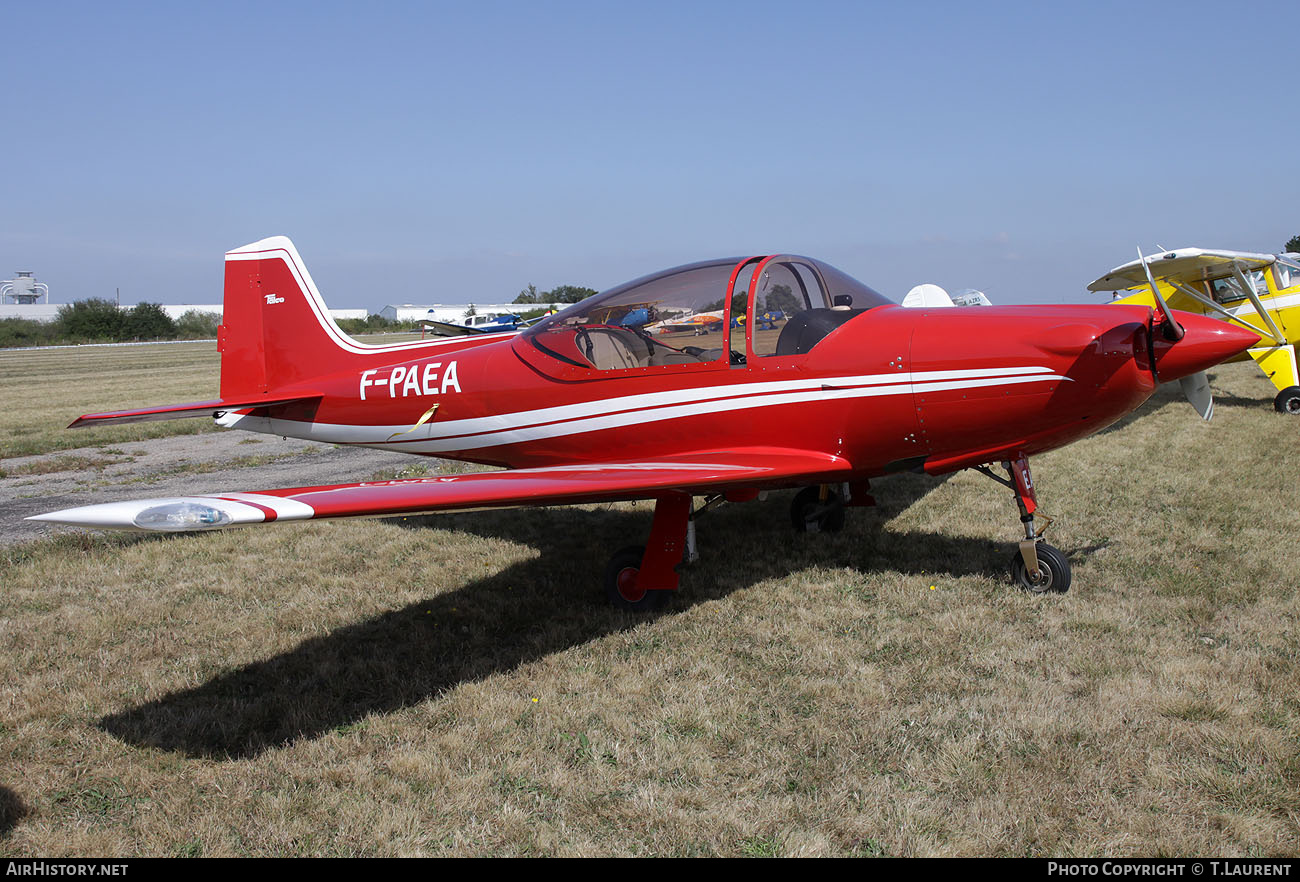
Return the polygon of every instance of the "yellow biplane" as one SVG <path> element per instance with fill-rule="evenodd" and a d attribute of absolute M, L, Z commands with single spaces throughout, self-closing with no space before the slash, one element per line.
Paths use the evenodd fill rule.
<path fill-rule="evenodd" d="M 1133 260 L 1114 269 L 1088 286 L 1090 292 L 1114 291 L 1113 303 L 1142 304 L 1158 310 L 1169 308 L 1218 317 L 1261 335 L 1259 345 L 1228 361 L 1254 360 L 1279 390 L 1273 404 L 1279 412 L 1300 415 L 1300 373 L 1297 369 L 1296 344 L 1300 339 L 1300 254 L 1270 254 L 1189 248 L 1182 248 Z"/>

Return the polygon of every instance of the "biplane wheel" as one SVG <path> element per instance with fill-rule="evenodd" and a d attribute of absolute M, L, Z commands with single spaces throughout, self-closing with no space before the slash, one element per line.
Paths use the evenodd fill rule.
<path fill-rule="evenodd" d="M 1071 579 L 1071 569 L 1066 555 L 1051 545 L 1039 542 L 1036 547 L 1040 571 L 1038 580 L 1031 578 L 1026 568 L 1022 555 L 1017 550 L 1011 562 L 1013 581 L 1023 589 L 1035 593 L 1064 593 L 1069 590 Z"/>
<path fill-rule="evenodd" d="M 793 499 L 790 511 L 792 524 L 797 532 L 839 532 L 844 527 L 846 518 L 844 506 L 838 495 L 831 493 L 826 502 L 822 503 L 819 486 L 811 486 L 800 490 Z"/>
<path fill-rule="evenodd" d="M 642 562 L 645 550 L 644 546 L 628 546 L 615 553 L 608 563 L 604 577 L 604 585 L 608 601 L 614 606 L 626 610 L 641 612 L 656 610 L 664 605 L 672 592 L 665 590 L 647 590 L 636 585 L 636 578 Z"/>
<path fill-rule="evenodd" d="M 1300 415 L 1300 386 L 1291 386 L 1279 392 L 1274 401 L 1274 407 L 1278 412 L 1293 415 Z"/>

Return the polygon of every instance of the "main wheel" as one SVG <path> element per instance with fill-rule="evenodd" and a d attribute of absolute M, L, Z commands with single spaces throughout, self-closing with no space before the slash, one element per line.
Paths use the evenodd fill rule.
<path fill-rule="evenodd" d="M 1274 407 L 1278 412 L 1293 415 L 1300 415 L 1300 386 L 1293 386 L 1282 390 L 1275 398 Z"/>
<path fill-rule="evenodd" d="M 1055 547 L 1039 542 L 1036 547 L 1039 569 L 1038 579 L 1031 578 L 1022 556 L 1018 550 L 1011 561 L 1011 566 L 1013 581 L 1023 589 L 1036 593 L 1063 593 L 1069 590 L 1071 579 L 1071 569 L 1066 555 Z"/>
<path fill-rule="evenodd" d="M 613 606 L 623 609 L 642 612 L 655 610 L 663 606 L 672 592 L 665 590 L 649 590 L 639 587 L 636 583 L 644 553 L 644 546 L 629 546 L 618 551 L 611 558 L 604 573 L 604 585 L 607 598 Z"/>
<path fill-rule="evenodd" d="M 846 518 L 844 507 L 838 495 L 831 492 L 825 502 L 821 501 L 820 488 L 815 485 L 799 491 L 794 498 L 791 505 L 790 514 L 793 527 L 798 532 L 838 532 L 844 527 Z"/>

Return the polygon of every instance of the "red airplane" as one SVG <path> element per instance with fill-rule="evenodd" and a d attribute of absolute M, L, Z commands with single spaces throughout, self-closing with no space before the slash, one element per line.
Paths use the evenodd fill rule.
<path fill-rule="evenodd" d="M 82 416 L 72 426 L 211 415 L 220 425 L 276 435 L 407 452 L 506 467 L 475 474 L 109 503 L 36 516 L 37 520 L 100 528 L 185 531 L 304 519 L 396 515 L 482 508 L 653 499 L 656 503 L 648 544 L 617 551 L 605 569 L 604 586 L 612 603 L 630 609 L 656 608 L 678 588 L 678 566 L 696 558 L 694 519 L 720 502 L 750 501 L 769 489 L 801 487 L 790 512 L 797 530 L 838 530 L 847 506 L 870 505 L 869 479 L 907 469 L 937 475 L 973 467 L 1014 491 L 1025 533 L 1012 562 L 1014 580 L 1031 591 L 1066 591 L 1072 578 L 1066 555 L 1042 541 L 1029 457 L 1093 434 L 1137 408 L 1162 383 L 1190 376 L 1257 343 L 1256 334 L 1211 318 L 1157 307 L 1100 305 L 905 309 L 823 262 L 791 255 L 720 259 L 657 272 L 586 299 L 521 332 L 375 346 L 359 344 L 338 330 L 292 242 L 276 236 L 227 253 L 219 400 Z M 720 310 L 727 316 L 712 333 L 647 331 L 645 323 Z M 783 316 L 775 322 L 755 322 L 764 312 Z M 1005 478 L 988 466 L 1003 463 Z"/>

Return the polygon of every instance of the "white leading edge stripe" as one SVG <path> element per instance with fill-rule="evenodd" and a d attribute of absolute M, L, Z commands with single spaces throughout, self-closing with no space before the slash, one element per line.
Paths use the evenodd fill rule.
<path fill-rule="evenodd" d="M 222 500 L 236 500 L 260 505 L 273 510 L 276 514 L 277 519 L 291 520 L 311 518 L 315 513 L 311 506 L 298 501 L 281 497 L 254 493 L 236 492 L 232 493 L 212 494 L 206 498 Z"/>

